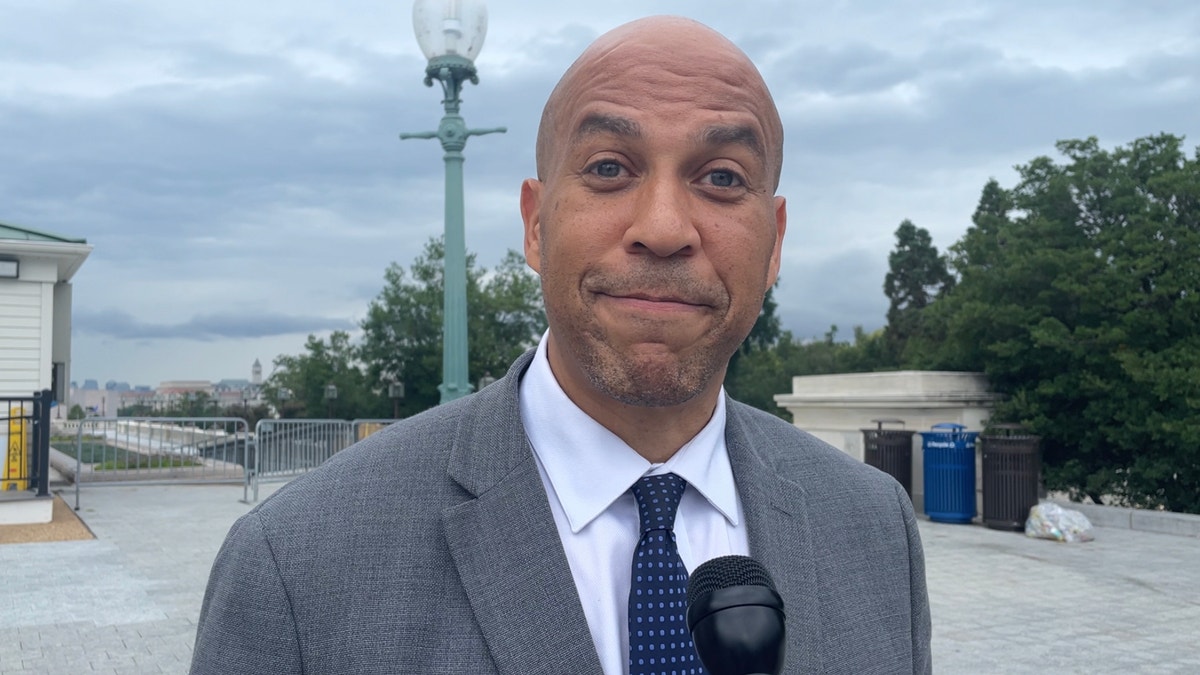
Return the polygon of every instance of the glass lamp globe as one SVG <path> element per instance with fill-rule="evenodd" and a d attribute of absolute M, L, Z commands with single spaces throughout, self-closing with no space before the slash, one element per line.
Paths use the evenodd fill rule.
<path fill-rule="evenodd" d="M 415 0 L 413 8 L 413 26 L 418 43 L 426 58 L 430 60 L 447 56 L 460 57 L 473 62 L 484 42 L 487 28 L 487 10 L 483 0 Z"/>

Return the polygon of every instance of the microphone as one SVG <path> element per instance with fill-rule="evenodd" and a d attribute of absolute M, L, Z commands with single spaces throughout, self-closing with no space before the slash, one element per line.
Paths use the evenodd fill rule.
<path fill-rule="evenodd" d="M 785 618 L 782 599 L 775 589 L 773 581 L 763 565 L 748 556 L 730 555 L 713 558 L 699 566 L 689 578 L 687 590 L 687 625 L 700 660 L 710 675 L 779 675 L 783 669 L 785 650 Z"/>

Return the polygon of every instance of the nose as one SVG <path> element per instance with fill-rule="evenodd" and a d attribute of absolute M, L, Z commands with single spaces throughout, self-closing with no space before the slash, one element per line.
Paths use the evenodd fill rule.
<path fill-rule="evenodd" d="M 647 252 L 659 257 L 694 254 L 700 247 L 700 235 L 695 225 L 689 206 L 689 195 L 687 186 L 668 178 L 659 178 L 645 181 L 638 191 L 630 224 L 625 233 L 624 243 L 627 250 L 634 253 Z"/>

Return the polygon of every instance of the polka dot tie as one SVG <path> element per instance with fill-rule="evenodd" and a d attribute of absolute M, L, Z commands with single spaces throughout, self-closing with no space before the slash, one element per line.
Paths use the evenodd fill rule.
<path fill-rule="evenodd" d="M 631 489 L 638 505 L 641 523 L 641 536 L 633 557 L 629 609 L 630 675 L 702 675 L 704 671 L 695 651 L 685 621 L 687 572 L 678 554 L 673 527 L 677 509 L 687 483 L 675 473 L 643 477 Z"/>

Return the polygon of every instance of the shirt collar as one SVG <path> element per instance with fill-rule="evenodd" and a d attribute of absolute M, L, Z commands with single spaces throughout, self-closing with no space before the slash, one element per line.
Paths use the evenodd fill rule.
<path fill-rule="evenodd" d="M 573 533 L 578 533 L 626 492 L 642 475 L 674 473 L 682 477 L 734 526 L 739 525 L 736 491 L 724 437 L 726 410 L 724 390 L 720 392 L 714 413 L 704 428 L 665 463 L 651 464 L 617 436 L 590 417 L 569 399 L 553 374 L 547 356 L 547 331 L 541 339 L 536 354 L 520 384 L 519 401 L 523 424 L 534 451 L 569 522 Z"/>

